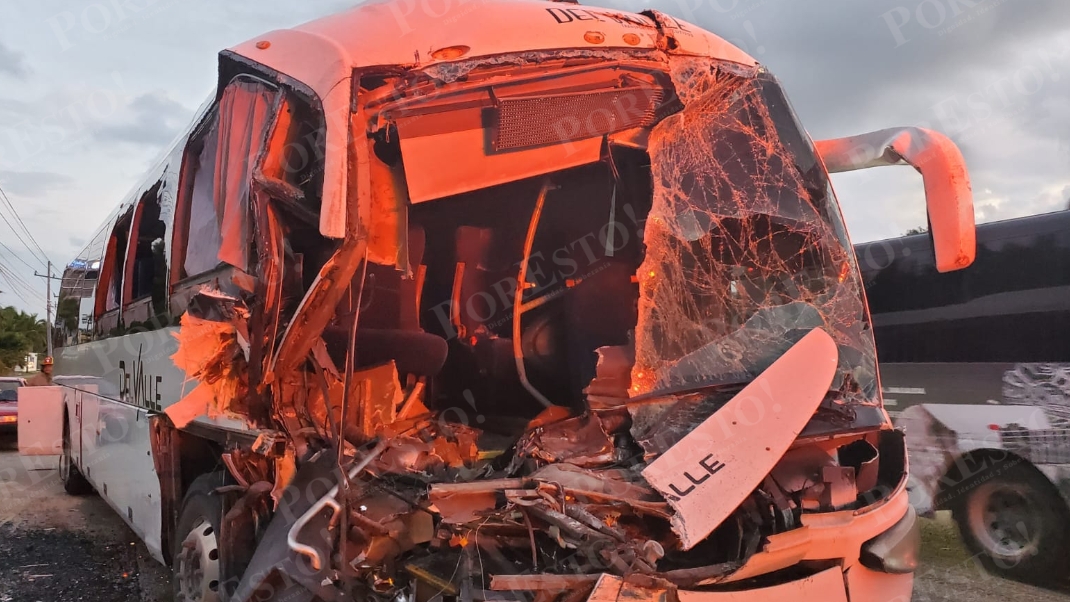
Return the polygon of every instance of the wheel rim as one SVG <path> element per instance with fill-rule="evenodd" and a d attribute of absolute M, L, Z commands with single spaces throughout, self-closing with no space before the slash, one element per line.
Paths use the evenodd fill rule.
<path fill-rule="evenodd" d="M 179 553 L 174 560 L 175 566 L 174 575 L 176 595 L 176 601 L 203 602 L 220 602 L 219 590 L 219 559 L 217 535 L 209 522 L 201 517 L 184 537 Z"/>
<path fill-rule="evenodd" d="M 978 488 L 970 498 L 968 511 L 970 527 L 976 539 L 992 557 L 1014 564 L 1032 556 L 1038 552 L 1042 526 L 1039 510 L 1034 503 L 1028 487 L 1012 483 L 985 483 Z"/>

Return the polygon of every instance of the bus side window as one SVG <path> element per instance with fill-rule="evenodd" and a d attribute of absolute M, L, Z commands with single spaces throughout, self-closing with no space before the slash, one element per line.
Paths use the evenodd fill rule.
<path fill-rule="evenodd" d="M 166 228 L 161 216 L 160 192 L 162 184 L 158 182 L 141 196 L 133 213 L 133 226 L 128 246 L 123 288 L 123 324 L 128 328 L 140 324 L 140 328 L 151 330 L 168 325 L 165 289 L 166 281 L 166 263 L 164 243 Z"/>
<path fill-rule="evenodd" d="M 186 156 L 184 172 L 188 174 L 190 186 L 183 186 L 185 215 L 184 241 L 197 241 L 192 245 L 184 245 L 177 249 L 182 260 L 177 266 L 180 271 L 180 279 L 213 270 L 218 264 L 218 251 L 221 244 L 214 197 L 215 177 L 218 144 L 217 115 L 213 114 L 210 126 L 200 139 L 191 144 Z"/>
<path fill-rule="evenodd" d="M 108 240 L 101 268 L 96 294 L 94 314 L 97 336 L 107 337 L 119 328 L 120 305 L 122 301 L 124 267 L 132 217 L 132 211 L 128 210 L 117 218 Z"/>
<path fill-rule="evenodd" d="M 176 216 L 172 273 L 171 312 L 177 316 L 184 312 L 189 299 L 201 285 L 208 284 L 227 290 L 234 288 L 231 281 L 236 272 L 251 273 L 251 228 L 250 193 L 252 176 L 256 161 L 262 156 L 268 130 L 274 119 L 279 93 L 275 87 L 256 79 L 242 76 L 233 80 L 224 90 L 219 102 L 187 145 L 179 187 L 179 199 Z"/>

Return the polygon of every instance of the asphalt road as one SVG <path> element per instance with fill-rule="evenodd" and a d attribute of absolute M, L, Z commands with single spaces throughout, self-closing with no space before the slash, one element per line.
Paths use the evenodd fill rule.
<path fill-rule="evenodd" d="M 1013 368 L 1015 364 L 1005 363 L 991 363 L 931 364 L 924 363 L 902 364 L 884 362 L 879 364 L 885 408 L 894 419 L 905 409 L 911 406 L 925 403 L 936 404 L 969 404 L 990 405 L 1003 403 L 1003 377 L 1005 372 Z"/>
<path fill-rule="evenodd" d="M 99 496 L 72 497 L 65 494 L 54 470 L 29 470 L 10 440 L 0 439 L 0 602 L 169 602 L 168 570 L 149 557 L 143 545 Z M 954 525 L 944 517 L 923 522 L 922 564 L 917 574 L 914 602 L 1005 602 L 1070 602 L 1070 594 L 1055 592 L 990 576 L 964 550 Z"/>

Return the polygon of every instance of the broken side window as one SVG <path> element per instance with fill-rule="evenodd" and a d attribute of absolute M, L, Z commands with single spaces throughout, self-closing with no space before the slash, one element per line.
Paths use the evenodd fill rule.
<path fill-rule="evenodd" d="M 240 78 L 231 83 L 224 92 L 220 104 L 219 140 L 216 167 L 216 200 L 222 243 L 218 256 L 220 261 L 234 266 L 246 272 L 250 272 L 250 187 L 253 170 L 263 153 L 270 123 L 273 119 L 278 90 L 259 80 Z"/>
<path fill-rule="evenodd" d="M 122 296 L 122 286 L 126 253 L 132 215 L 132 211 L 128 209 L 117 218 L 108 240 L 101 269 L 99 282 L 96 293 L 94 316 L 98 332 L 105 335 L 119 326 L 119 309 Z"/>
<path fill-rule="evenodd" d="M 189 278 L 215 270 L 222 264 L 228 264 L 247 272 L 250 268 L 250 188 L 254 168 L 263 155 L 269 128 L 274 118 L 279 91 L 268 83 L 243 76 L 233 81 L 223 92 L 218 108 L 199 137 L 190 142 L 185 173 L 192 181 L 184 187 L 187 197 L 185 244 L 180 253 L 183 258 L 181 278 Z"/>
<path fill-rule="evenodd" d="M 166 286 L 166 259 L 164 245 L 166 227 L 161 215 L 160 195 L 162 182 L 158 182 L 140 196 L 134 212 L 133 225 L 129 239 L 123 289 L 123 322 L 126 327 L 154 328 L 164 325 L 167 311 Z"/>
<path fill-rule="evenodd" d="M 221 243 L 217 209 L 214 194 L 215 173 L 218 139 L 217 117 L 213 117 L 212 122 L 207 132 L 199 143 L 200 148 L 196 155 L 189 158 L 193 181 L 190 194 L 187 239 L 197 244 L 187 245 L 183 264 L 184 276 L 197 275 L 214 269 L 219 264 L 218 255 Z"/>

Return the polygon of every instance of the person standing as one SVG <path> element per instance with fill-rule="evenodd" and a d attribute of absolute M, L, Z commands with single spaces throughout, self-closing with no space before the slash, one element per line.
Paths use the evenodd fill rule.
<path fill-rule="evenodd" d="M 26 382 L 26 386 L 51 386 L 53 383 L 53 378 L 52 374 L 53 368 L 53 357 L 46 357 L 41 361 L 40 372 L 27 380 Z"/>

